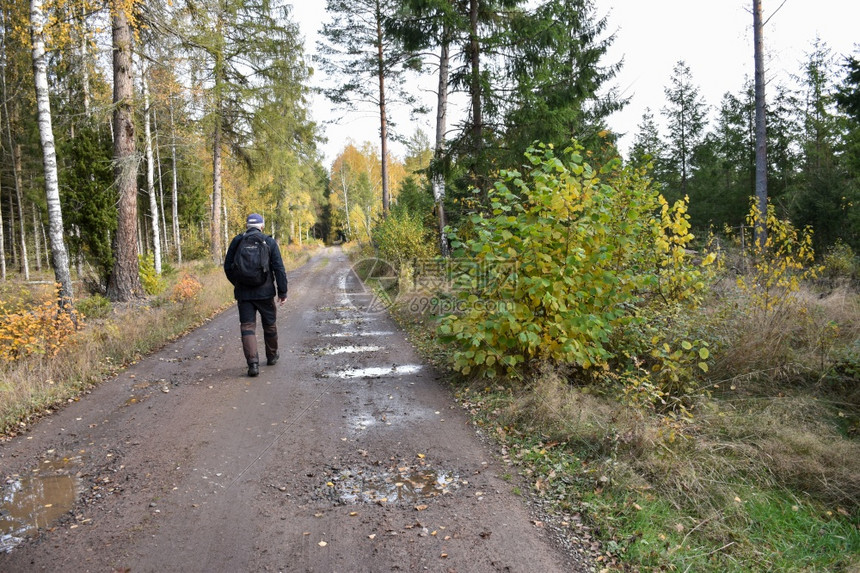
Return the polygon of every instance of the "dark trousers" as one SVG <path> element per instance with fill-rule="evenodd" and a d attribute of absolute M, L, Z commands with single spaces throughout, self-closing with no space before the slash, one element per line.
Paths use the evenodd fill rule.
<path fill-rule="evenodd" d="M 238 301 L 238 307 L 243 351 L 248 365 L 259 362 L 256 333 L 256 315 L 259 311 L 263 331 L 265 351 L 267 359 L 271 359 L 277 354 L 278 346 L 278 336 L 276 322 L 277 312 L 274 298 L 258 300 L 246 300 Z"/>

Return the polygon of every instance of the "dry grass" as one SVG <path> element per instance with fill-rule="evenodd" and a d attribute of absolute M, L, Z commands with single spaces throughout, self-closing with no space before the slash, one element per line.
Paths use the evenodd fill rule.
<path fill-rule="evenodd" d="M 124 365 L 157 348 L 224 308 L 230 302 L 232 291 L 220 268 L 210 265 L 190 265 L 179 276 L 190 273 L 206 286 L 193 299 L 176 301 L 170 299 L 171 288 L 166 289 L 165 295 L 126 304 L 114 304 L 107 317 L 89 321 L 64 344 L 59 353 L 52 357 L 36 356 L 4 365 L 0 371 L 0 434 L 9 434 L 66 402 L 78 399 L 82 393 Z"/>

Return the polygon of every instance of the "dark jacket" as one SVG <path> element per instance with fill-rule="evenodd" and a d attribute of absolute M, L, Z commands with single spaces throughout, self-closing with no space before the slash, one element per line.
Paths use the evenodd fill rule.
<path fill-rule="evenodd" d="M 236 250 L 241 239 L 244 234 L 239 234 L 232 240 L 225 257 L 224 268 L 226 276 L 234 286 L 234 296 L 236 300 L 258 300 L 274 298 L 276 294 L 281 298 L 286 298 L 288 290 L 288 283 L 282 258 L 277 242 L 271 236 L 263 235 L 265 241 L 269 248 L 270 258 L 270 279 L 262 285 L 255 287 L 249 287 L 238 283 L 232 275 L 232 268 Z M 254 227 L 248 229 L 246 233 L 263 233 Z"/>

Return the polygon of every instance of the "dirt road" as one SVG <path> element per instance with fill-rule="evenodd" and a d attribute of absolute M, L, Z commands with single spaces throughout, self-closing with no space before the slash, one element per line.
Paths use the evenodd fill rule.
<path fill-rule="evenodd" d="M 290 295 L 279 316 L 281 359 L 275 366 L 263 366 L 257 379 L 245 376 L 235 308 L 109 380 L 80 401 L 48 417 L 22 435 L 0 445 L 0 475 L 6 479 L 4 523 L 13 523 L 26 498 L 43 514 L 36 538 L 19 541 L 20 524 L 2 531 L 7 553 L 0 552 L 0 571 L 187 572 L 295 571 L 312 572 L 394 571 L 480 572 L 485 571 L 544 572 L 582 570 L 575 556 L 558 550 L 546 530 L 535 525 L 524 502 L 503 477 L 507 471 L 479 438 L 432 369 L 423 365 L 388 315 L 361 311 L 367 300 L 343 253 L 330 247 L 290 275 Z"/>

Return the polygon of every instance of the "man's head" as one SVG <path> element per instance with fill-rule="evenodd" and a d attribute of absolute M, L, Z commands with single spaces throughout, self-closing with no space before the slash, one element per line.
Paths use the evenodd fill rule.
<path fill-rule="evenodd" d="M 259 214 L 254 213 L 249 215 L 246 219 L 246 227 L 251 228 L 256 228 L 262 230 L 264 225 L 264 221 L 263 217 Z"/>

